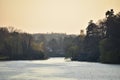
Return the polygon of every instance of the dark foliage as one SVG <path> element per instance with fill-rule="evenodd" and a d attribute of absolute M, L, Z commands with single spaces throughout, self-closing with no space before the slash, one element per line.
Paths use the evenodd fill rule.
<path fill-rule="evenodd" d="M 66 54 L 66 58 L 68 57 L 72 59 L 72 60 L 87 61 L 98 61 L 106 63 L 120 63 L 120 13 L 119 13 L 115 15 L 113 9 L 110 9 L 112 10 L 106 12 L 106 18 L 103 20 L 99 21 L 99 24 L 93 23 L 93 22 L 91 19 L 86 29 L 86 35 L 83 37 L 79 36 L 76 38 L 68 40 L 67 44 L 69 42 L 70 42 L 68 46 L 67 47 L 66 52 L 69 52 Z"/>
<path fill-rule="evenodd" d="M 12 27 L 8 28 L 4 27 L 0 27 L 0 60 L 7 60 L 5 59 L 12 60 L 27 59 L 45 59 L 45 54 L 41 51 L 35 48 L 34 44 L 32 43 L 35 43 L 31 35 L 26 33 L 22 33 Z"/>

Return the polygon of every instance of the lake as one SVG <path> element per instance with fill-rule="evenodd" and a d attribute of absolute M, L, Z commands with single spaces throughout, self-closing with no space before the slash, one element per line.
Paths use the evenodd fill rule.
<path fill-rule="evenodd" d="M 28 61 L 30 60 L 22 61 L 1 61 L 0 64 L 0 80 L 120 80 L 120 65 L 106 64 L 90 62 L 77 62 L 73 61 L 67 62 L 63 59 L 65 58 L 51 58 L 47 60 L 38 60 Z"/>

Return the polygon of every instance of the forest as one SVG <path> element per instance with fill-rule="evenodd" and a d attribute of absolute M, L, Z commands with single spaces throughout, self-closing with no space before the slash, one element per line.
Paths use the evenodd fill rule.
<path fill-rule="evenodd" d="M 96 22 L 95 24 L 93 20 L 90 20 L 87 27 L 86 28 L 86 34 L 84 34 L 84 30 L 80 30 L 80 35 L 68 35 L 64 33 L 57 33 L 41 34 L 43 33 L 37 34 L 31 34 L 22 32 L 19 30 L 12 27 L 0 27 L 0 60 L 25 60 L 42 59 L 46 59 L 50 57 L 61 57 L 70 58 L 71 60 L 80 61 L 89 61 L 96 62 L 109 63 L 113 63 L 120 64 L 120 13 L 114 14 L 113 8 L 105 13 L 105 18 L 103 19 L 98 20 L 97 24 Z"/>
<path fill-rule="evenodd" d="M 38 44 L 35 43 L 31 34 L 21 32 L 21 31 L 12 27 L 7 27 L 9 28 L 5 27 L 0 27 L 0 60 L 26 60 L 41 59 L 45 59 L 47 58 L 44 52 L 42 51 L 38 48 Z"/>
<path fill-rule="evenodd" d="M 107 63 L 114 63 L 119 64 L 120 62 L 120 12 L 116 14 L 115 15 L 113 9 L 110 9 L 112 10 L 106 12 L 105 14 L 105 18 L 102 20 L 100 20 L 96 23 L 92 22 L 94 21 L 92 20 L 91 19 L 86 29 L 86 35 L 83 35 L 83 31 L 81 29 L 81 34 L 72 41 L 71 46 L 67 47 L 66 58 L 70 57 L 72 60 L 85 61 L 89 61 Z"/>

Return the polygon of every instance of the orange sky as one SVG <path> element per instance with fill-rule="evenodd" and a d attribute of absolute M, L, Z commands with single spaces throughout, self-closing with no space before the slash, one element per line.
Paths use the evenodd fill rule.
<path fill-rule="evenodd" d="M 0 0 L 0 26 L 13 26 L 26 32 L 33 33 L 37 33 L 56 32 L 60 33 L 59 32 L 71 34 L 79 34 L 80 30 L 80 29 L 84 29 L 86 28 L 88 23 L 91 18 L 95 22 L 99 19 L 103 19 L 105 16 L 105 12 L 110 9 L 113 8 L 115 12 L 119 12 L 120 10 L 120 0 Z"/>

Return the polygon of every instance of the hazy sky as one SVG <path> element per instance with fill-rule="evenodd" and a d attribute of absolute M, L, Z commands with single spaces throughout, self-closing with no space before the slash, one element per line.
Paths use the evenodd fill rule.
<path fill-rule="evenodd" d="M 102 19 L 106 16 L 104 15 L 106 11 L 112 8 L 115 12 L 119 12 L 120 10 L 120 0 L 0 0 L 0 26 L 13 26 L 26 32 L 32 33 L 36 33 L 41 32 L 39 33 L 52 32 L 58 32 L 75 34 L 79 34 L 80 30 L 80 29 L 84 29 L 86 28 L 88 23 L 91 18 L 95 23 L 98 19 Z"/>

